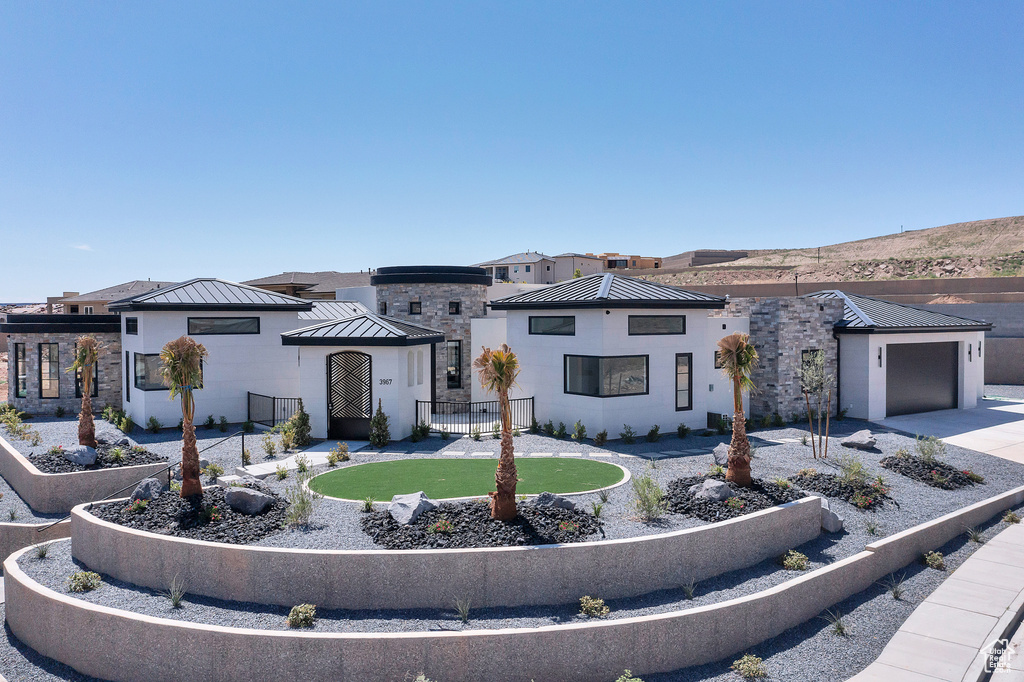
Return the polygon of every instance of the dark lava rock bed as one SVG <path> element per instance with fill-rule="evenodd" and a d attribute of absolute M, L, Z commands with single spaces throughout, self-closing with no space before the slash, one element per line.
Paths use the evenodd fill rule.
<path fill-rule="evenodd" d="M 92 465 L 86 466 L 76 464 L 66 459 L 60 452 L 49 450 L 36 453 L 30 453 L 28 458 L 36 468 L 45 473 L 66 473 L 167 462 L 166 457 L 154 453 L 140 446 L 118 446 L 100 443 L 96 448 L 97 456 L 96 462 Z M 116 449 L 120 450 L 122 456 L 120 460 L 111 457 L 111 452 Z"/>
<path fill-rule="evenodd" d="M 880 461 L 879 465 L 914 480 L 924 483 L 933 487 L 948 490 L 953 490 L 985 482 L 983 477 L 968 470 L 959 470 L 943 462 L 936 460 L 929 462 L 917 456 L 887 456 Z"/>
<path fill-rule="evenodd" d="M 701 484 L 706 480 L 725 481 L 724 475 L 699 475 L 676 479 L 666 486 L 666 507 L 669 512 L 685 515 L 710 522 L 721 521 L 737 517 L 803 498 L 806 494 L 792 485 L 784 485 L 774 482 L 754 478 L 750 488 L 743 488 L 727 482 L 735 495 L 728 500 L 717 501 L 701 497 L 696 497 L 688 491 L 692 486 Z M 729 500 L 738 500 L 730 503 Z"/>

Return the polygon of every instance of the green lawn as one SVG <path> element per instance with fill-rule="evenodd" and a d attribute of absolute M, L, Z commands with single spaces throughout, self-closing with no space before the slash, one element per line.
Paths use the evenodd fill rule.
<path fill-rule="evenodd" d="M 494 489 L 494 477 L 497 464 L 497 458 L 481 459 L 411 459 L 365 464 L 331 471 L 315 477 L 310 484 L 313 489 L 330 496 L 353 500 L 369 497 L 375 500 L 390 500 L 393 495 L 424 491 L 429 498 L 437 499 L 485 495 Z M 621 481 L 625 473 L 617 466 L 591 459 L 553 458 L 516 459 L 519 480 L 517 494 L 535 494 L 546 491 L 557 493 L 577 492 L 610 486 Z"/>

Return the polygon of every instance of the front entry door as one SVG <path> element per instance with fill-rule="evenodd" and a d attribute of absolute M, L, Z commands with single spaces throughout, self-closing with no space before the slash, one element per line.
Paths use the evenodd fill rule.
<path fill-rule="evenodd" d="M 327 362 L 329 439 L 368 440 L 370 431 L 370 421 L 372 414 L 371 377 L 371 356 L 360 352 L 348 351 L 329 355 Z"/>

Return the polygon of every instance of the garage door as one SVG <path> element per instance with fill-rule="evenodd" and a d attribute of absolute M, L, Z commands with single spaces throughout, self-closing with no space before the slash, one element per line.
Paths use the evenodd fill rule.
<path fill-rule="evenodd" d="M 891 344 L 886 347 L 886 415 L 891 416 L 946 409 L 957 408 L 958 382 L 958 342 L 943 342 L 943 343 Z"/>

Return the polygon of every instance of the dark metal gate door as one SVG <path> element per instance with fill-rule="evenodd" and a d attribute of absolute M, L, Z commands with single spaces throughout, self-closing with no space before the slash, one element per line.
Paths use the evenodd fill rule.
<path fill-rule="evenodd" d="M 886 348 L 886 416 L 890 416 L 958 408 L 959 370 L 959 351 L 957 342 L 931 342 L 911 344 L 888 344 Z"/>
<path fill-rule="evenodd" d="M 330 355 L 327 360 L 328 403 L 329 439 L 367 440 L 369 436 L 372 411 L 371 378 L 371 356 L 351 350 Z"/>

